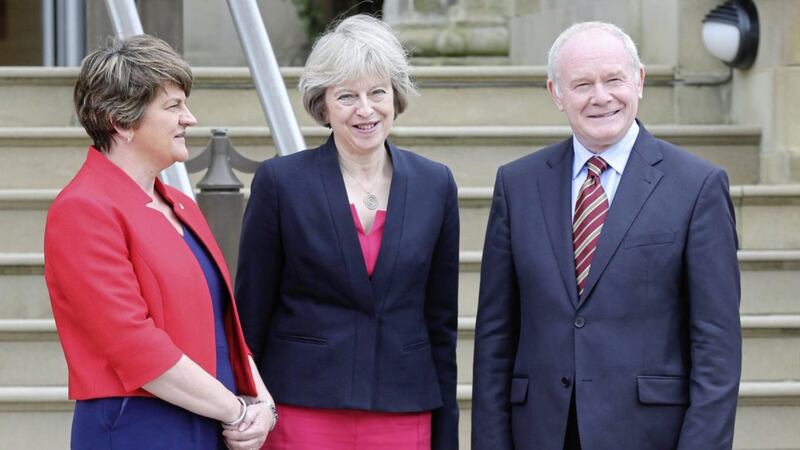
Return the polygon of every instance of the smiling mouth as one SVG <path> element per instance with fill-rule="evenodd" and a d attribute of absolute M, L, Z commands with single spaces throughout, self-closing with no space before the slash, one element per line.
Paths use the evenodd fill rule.
<path fill-rule="evenodd" d="M 589 115 L 589 118 L 594 119 L 601 119 L 611 117 L 615 115 L 621 111 L 619 110 L 614 110 L 603 114 L 599 114 Z"/>
<path fill-rule="evenodd" d="M 360 130 L 367 131 L 371 130 L 377 126 L 378 122 L 370 122 L 372 123 L 354 125 L 354 127 Z"/>

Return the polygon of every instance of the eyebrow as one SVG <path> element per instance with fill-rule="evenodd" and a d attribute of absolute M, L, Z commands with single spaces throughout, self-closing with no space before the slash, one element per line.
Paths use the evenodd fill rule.
<path fill-rule="evenodd" d="M 343 92 L 354 92 L 359 89 L 344 87 L 334 87 L 332 90 L 333 93 L 336 94 Z M 377 88 L 383 88 L 385 89 L 389 87 L 390 83 L 378 83 L 368 87 L 366 90 L 369 91 L 373 90 Z"/>
<path fill-rule="evenodd" d="M 176 103 L 181 104 L 185 103 L 186 99 L 185 97 L 177 96 L 167 96 L 167 97 L 162 103 L 162 105 L 166 105 L 173 102 L 178 102 Z"/>

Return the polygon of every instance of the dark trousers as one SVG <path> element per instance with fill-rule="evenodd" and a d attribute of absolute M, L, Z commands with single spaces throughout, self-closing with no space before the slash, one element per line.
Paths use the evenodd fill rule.
<path fill-rule="evenodd" d="M 570 404 L 563 450 L 581 450 L 581 446 L 577 421 L 575 398 L 575 392 L 573 387 Z"/>

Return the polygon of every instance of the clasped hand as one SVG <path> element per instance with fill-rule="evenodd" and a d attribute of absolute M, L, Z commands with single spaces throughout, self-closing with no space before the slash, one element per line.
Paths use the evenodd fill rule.
<path fill-rule="evenodd" d="M 260 449 L 264 443 L 270 430 L 273 425 L 274 417 L 271 409 L 267 403 L 248 404 L 244 419 L 240 424 L 233 426 L 227 426 L 223 425 L 223 436 L 227 447 L 232 450 L 243 450 Z"/>

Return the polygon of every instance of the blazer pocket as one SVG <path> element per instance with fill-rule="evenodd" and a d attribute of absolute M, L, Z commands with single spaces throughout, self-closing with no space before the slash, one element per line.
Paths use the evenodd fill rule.
<path fill-rule="evenodd" d="M 524 403 L 527 397 L 529 382 L 529 377 L 516 377 L 512 379 L 510 389 L 510 403 L 515 404 Z"/>
<path fill-rule="evenodd" d="M 403 352 L 409 352 L 421 350 L 430 347 L 429 340 L 425 339 L 406 344 L 402 348 Z"/>
<path fill-rule="evenodd" d="M 327 345 L 327 339 L 312 336 L 300 335 L 296 334 L 284 333 L 276 333 L 275 337 L 280 340 L 297 343 L 303 344 L 320 345 Z"/>
<path fill-rule="evenodd" d="M 666 232 L 660 233 L 638 235 L 633 235 L 626 238 L 623 243 L 624 248 L 628 248 L 652 245 L 665 244 L 673 243 L 675 241 L 676 233 L 674 232 Z"/>
<path fill-rule="evenodd" d="M 689 381 L 687 377 L 671 376 L 637 376 L 639 402 L 643 404 L 684 405 L 689 405 Z"/>

